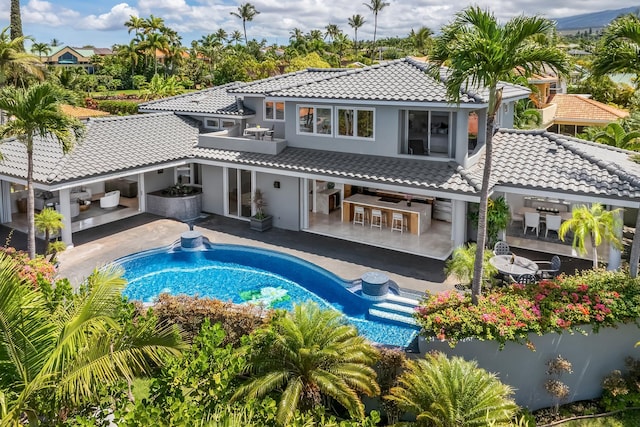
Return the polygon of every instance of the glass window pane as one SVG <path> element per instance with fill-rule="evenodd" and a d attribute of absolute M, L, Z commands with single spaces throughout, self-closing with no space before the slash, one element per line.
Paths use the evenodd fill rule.
<path fill-rule="evenodd" d="M 313 124 L 314 108 L 310 107 L 300 107 L 299 110 L 299 129 L 298 129 L 300 133 L 309 133 L 313 132 Z"/>
<path fill-rule="evenodd" d="M 353 130 L 354 118 L 354 110 L 350 109 L 338 109 L 338 124 L 339 128 L 337 133 L 342 136 L 353 136 L 354 134 Z"/>
<path fill-rule="evenodd" d="M 268 119 L 273 119 L 274 115 L 274 102 L 270 101 L 265 101 L 265 118 Z"/>
<path fill-rule="evenodd" d="M 318 115 L 317 123 L 317 127 L 316 132 L 319 134 L 332 134 L 332 125 L 331 121 L 332 115 L 332 110 L 329 108 L 317 108 L 317 117 Z"/>
<path fill-rule="evenodd" d="M 285 105 L 284 102 L 276 102 L 275 105 L 275 119 L 278 120 L 284 120 L 285 117 L 284 112 Z"/>
<path fill-rule="evenodd" d="M 357 127 L 357 136 L 360 137 L 370 138 L 373 137 L 373 111 L 363 110 L 358 110 L 357 113 L 358 126 Z"/>

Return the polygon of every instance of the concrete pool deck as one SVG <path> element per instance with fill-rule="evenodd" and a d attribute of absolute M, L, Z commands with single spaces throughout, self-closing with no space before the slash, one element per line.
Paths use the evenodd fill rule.
<path fill-rule="evenodd" d="M 402 288 L 416 292 L 436 292 L 453 289 L 454 281 L 444 276 L 444 262 L 372 247 L 308 233 L 274 229 L 262 233 L 250 230 L 249 223 L 214 215 L 196 221 L 194 230 L 199 231 L 213 243 L 236 244 L 271 249 L 299 257 L 322 267 L 345 279 L 355 279 L 370 271 L 383 271 Z M 140 215 L 73 234 L 75 246 L 59 254 L 59 276 L 68 278 L 73 285 L 77 285 L 96 268 L 100 267 L 120 257 L 143 250 L 169 245 L 179 239 L 181 234 L 189 229 L 187 224 L 175 220 L 165 219 L 149 214 Z"/>

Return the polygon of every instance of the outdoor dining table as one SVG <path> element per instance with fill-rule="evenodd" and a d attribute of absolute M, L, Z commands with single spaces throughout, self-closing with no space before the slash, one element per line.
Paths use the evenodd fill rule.
<path fill-rule="evenodd" d="M 256 127 L 250 127 L 245 129 L 246 132 L 249 133 L 255 134 L 255 139 L 263 139 L 264 134 L 268 131 L 270 130 L 270 128 Z"/>
<path fill-rule="evenodd" d="M 530 274 L 535 275 L 539 269 L 537 264 L 533 261 L 521 256 L 509 255 L 497 255 L 489 259 L 490 264 L 494 266 L 502 275 L 510 275 L 514 278 L 524 274 Z"/>
<path fill-rule="evenodd" d="M 572 212 L 555 212 L 540 210 L 530 207 L 523 207 L 518 210 L 519 215 L 524 215 L 526 212 L 539 213 L 541 218 L 546 218 L 546 215 L 559 215 L 563 222 L 567 220 L 572 219 Z"/>

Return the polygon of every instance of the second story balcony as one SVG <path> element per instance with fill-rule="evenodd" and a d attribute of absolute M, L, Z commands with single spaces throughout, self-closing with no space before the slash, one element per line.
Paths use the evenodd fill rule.
<path fill-rule="evenodd" d="M 287 140 L 273 137 L 269 134 L 269 130 L 260 129 L 253 132 L 248 132 L 240 133 L 237 127 L 225 130 L 205 133 L 200 133 L 198 147 L 248 152 L 264 154 L 276 155 L 283 151 L 287 146 Z"/>

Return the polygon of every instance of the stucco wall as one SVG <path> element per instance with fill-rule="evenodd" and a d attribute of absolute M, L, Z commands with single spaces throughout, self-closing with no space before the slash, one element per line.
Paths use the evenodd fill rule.
<path fill-rule="evenodd" d="M 174 179 L 174 172 L 173 168 L 166 168 L 162 170 L 162 173 L 157 173 L 160 171 L 155 171 L 149 172 L 144 174 L 145 184 L 145 190 L 147 193 L 160 190 L 166 188 L 175 184 Z"/>
<path fill-rule="evenodd" d="M 455 355 L 468 360 L 476 360 L 480 367 L 497 374 L 502 382 L 510 385 L 516 389 L 515 398 L 518 404 L 532 410 L 552 406 L 555 402 L 544 388 L 544 382 L 550 378 L 546 373 L 548 361 L 560 355 L 572 363 L 573 374 L 563 374 L 560 380 L 569 386 L 571 392 L 566 402 L 596 398 L 602 394 L 602 379 L 614 369 L 624 370 L 624 359 L 629 356 L 640 359 L 640 348 L 635 348 L 636 342 L 640 341 L 640 332 L 635 324 L 624 324 L 617 328 L 603 328 L 597 333 L 590 333 L 586 336 L 579 333 L 571 334 L 548 334 L 544 336 L 531 335 L 530 339 L 536 350 L 532 351 L 524 345 L 513 343 L 507 343 L 503 350 L 499 350 L 498 343 L 491 341 L 470 341 L 458 343 L 452 350 L 447 343 L 436 341 L 429 342 L 420 338 L 420 348 L 422 356 L 427 351 L 441 351 L 450 356 Z"/>
<path fill-rule="evenodd" d="M 256 182 L 256 187 L 262 191 L 264 198 L 267 202 L 266 212 L 273 216 L 273 226 L 279 228 L 291 230 L 299 230 L 300 216 L 300 209 L 299 190 L 300 182 L 298 178 L 284 176 L 264 173 L 257 173 Z M 279 182 L 280 188 L 274 188 L 274 181 Z"/>

